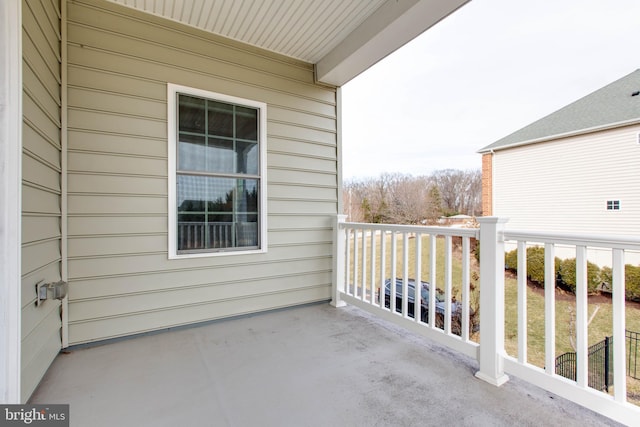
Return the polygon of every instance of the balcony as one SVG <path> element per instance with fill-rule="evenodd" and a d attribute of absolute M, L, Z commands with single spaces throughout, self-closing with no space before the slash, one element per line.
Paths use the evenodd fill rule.
<path fill-rule="evenodd" d="M 478 362 L 476 377 L 497 387 L 509 382 L 509 374 L 589 408 L 598 408 L 598 412 L 625 424 L 635 424 L 640 417 L 640 408 L 628 401 L 627 384 L 627 364 L 631 362 L 631 350 L 627 349 L 626 319 L 638 312 L 627 312 L 625 297 L 625 260 L 636 259 L 640 248 L 640 239 L 615 236 L 593 236 L 523 232 L 504 229 L 506 220 L 489 217 L 479 219 L 479 229 L 469 229 L 345 223 L 338 218 L 336 232 L 333 306 L 349 303 L 437 342 Z M 588 385 L 595 384 L 590 366 L 589 324 L 591 320 L 588 293 L 588 258 L 595 251 L 600 259 L 608 252 L 611 279 L 610 326 L 612 341 L 606 370 L 614 386 L 605 390 L 596 390 Z M 573 326 L 567 330 L 555 320 L 561 318 L 556 301 L 556 251 L 575 254 L 576 292 L 570 307 L 575 313 L 569 322 Z M 544 284 L 542 308 L 536 308 L 528 302 L 527 248 L 544 248 Z M 517 271 L 514 301 L 505 305 L 505 245 L 517 249 Z M 575 344 L 575 371 L 563 376 L 556 372 L 556 359 L 564 353 L 556 342 L 559 335 L 570 335 L 569 340 Z M 387 277 L 401 278 L 403 288 L 398 299 L 396 287 L 391 287 L 388 301 L 379 290 Z M 425 280 L 429 283 L 428 301 L 421 301 L 417 291 L 413 302 L 409 284 Z M 442 321 L 437 320 L 436 295 L 439 291 L 444 294 Z M 459 314 L 453 313 L 454 301 L 462 302 L 461 327 L 451 327 Z M 472 241 L 479 241 L 479 261 L 476 267 L 470 250 Z M 472 334 L 475 318 L 479 310 L 479 334 Z M 527 319 L 532 313 L 540 314 L 534 324 Z M 505 326 L 510 326 L 509 340 L 505 335 Z M 428 319 L 424 318 L 418 306 L 428 314 Z M 454 252 L 454 242 L 461 248 Z M 637 390 L 632 393 L 637 404 Z M 454 276 L 454 263 L 458 268 Z"/>
<path fill-rule="evenodd" d="M 640 408 L 628 401 L 625 338 L 626 317 L 624 271 L 625 257 L 640 250 L 640 240 L 618 237 L 538 234 L 504 230 L 504 222 L 496 218 L 481 218 L 477 229 L 345 223 L 340 217 L 335 223 L 334 284 L 331 305 L 317 304 L 227 320 L 79 349 L 58 357 L 34 394 L 31 403 L 70 403 L 72 425 L 340 425 L 526 425 L 541 422 L 560 425 L 634 425 L 640 417 Z M 558 328 L 554 286 L 544 288 L 544 322 L 532 326 L 526 317 L 531 313 L 526 290 L 526 247 L 533 245 L 544 247 L 546 280 L 555 284 L 554 257 L 556 250 L 572 248 L 576 255 L 575 326 L 576 357 L 575 381 L 556 374 L 555 363 L 559 350 L 556 339 Z M 587 291 L 587 258 L 592 247 L 611 251 L 612 291 L 611 303 L 613 386 L 609 393 L 589 387 L 589 305 Z M 505 316 L 505 291 L 504 253 L 508 243 L 519 250 L 515 316 Z M 543 339 L 541 362 L 531 350 L 534 328 L 542 329 Z M 383 291 L 386 278 L 399 277 L 402 289 L 390 285 L 388 299 Z M 428 283 L 429 293 L 408 292 L 412 279 L 415 287 L 421 281 Z M 472 245 L 479 240 L 480 263 L 474 259 Z M 505 325 L 516 329 L 515 337 L 505 337 Z"/>
<path fill-rule="evenodd" d="M 239 426 L 260 425 L 264 426 L 479 425 L 505 426 L 529 425 L 541 419 L 556 420 L 557 425 L 576 426 L 615 425 L 602 416 L 522 381 L 513 380 L 499 388 L 473 377 L 478 368 L 476 361 L 352 306 L 336 309 L 327 304 L 316 304 L 139 337 L 59 355 L 30 401 L 46 403 L 70 403 L 71 426 Z"/>

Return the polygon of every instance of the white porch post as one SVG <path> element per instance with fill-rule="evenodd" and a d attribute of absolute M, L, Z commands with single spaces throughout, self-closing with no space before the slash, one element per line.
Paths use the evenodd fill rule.
<path fill-rule="evenodd" d="M 346 215 L 339 214 L 335 216 L 334 225 L 333 261 L 333 273 L 332 280 L 333 284 L 331 305 L 335 307 L 342 307 L 347 304 L 341 300 L 340 295 L 345 289 L 345 256 L 346 230 L 340 226 L 346 222 Z"/>
<path fill-rule="evenodd" d="M 480 225 L 480 336 L 479 361 L 480 368 L 475 376 L 498 387 L 510 379 L 504 372 L 503 364 L 504 346 L 504 242 L 502 234 L 507 219 L 494 217 L 477 218 Z"/>
<path fill-rule="evenodd" d="M 20 404 L 21 322 L 20 300 L 21 296 L 20 282 L 21 262 L 21 168 L 22 136 L 22 37 L 21 1 L 0 1 L 0 404 Z"/>
<path fill-rule="evenodd" d="M 626 329 L 625 308 L 625 260 L 624 251 L 620 249 L 613 249 L 612 269 L 613 273 L 613 289 L 612 296 L 613 318 L 613 363 L 614 397 L 615 401 L 625 405 L 627 400 L 626 355 L 626 344 L 625 333 Z"/>

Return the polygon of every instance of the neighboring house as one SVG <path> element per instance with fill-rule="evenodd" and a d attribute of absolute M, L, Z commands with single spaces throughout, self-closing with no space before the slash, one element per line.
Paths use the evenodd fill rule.
<path fill-rule="evenodd" d="M 640 174 L 640 69 L 525 127 L 481 149 L 483 181 L 483 214 L 509 218 L 507 228 L 590 234 L 596 233 L 640 236 L 640 193 L 638 185 Z"/>
<path fill-rule="evenodd" d="M 158 2 L 119 0 L 4 1 L 0 5 L 0 270 L 0 402 L 26 402 L 60 348 L 237 315 L 331 299 L 333 222 L 341 207 L 341 163 L 340 86 L 454 11 L 468 0 L 442 2 L 379 0 L 317 2 L 259 1 Z M 36 284 L 68 280 L 68 298 L 36 304 Z"/>

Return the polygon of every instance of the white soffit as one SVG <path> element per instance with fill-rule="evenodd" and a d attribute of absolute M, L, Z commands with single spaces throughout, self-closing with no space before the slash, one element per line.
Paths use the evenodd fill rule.
<path fill-rule="evenodd" d="M 189 25 L 209 32 L 317 65 L 317 81 L 338 86 L 342 85 L 406 43 L 470 0 L 109 0 L 116 3 Z"/>
<path fill-rule="evenodd" d="M 338 85 L 342 85 L 401 47 L 471 0 L 400 0 L 386 2 L 362 24 L 351 33 L 329 53 L 316 63 L 316 77 L 318 81 Z"/>

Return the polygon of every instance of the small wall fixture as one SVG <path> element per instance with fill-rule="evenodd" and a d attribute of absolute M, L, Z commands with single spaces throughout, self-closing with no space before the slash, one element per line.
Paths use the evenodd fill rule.
<path fill-rule="evenodd" d="M 37 297 L 36 302 L 36 306 L 39 306 L 44 300 L 49 299 L 56 299 L 60 300 L 66 297 L 68 292 L 68 282 L 60 280 L 59 282 L 46 283 L 42 280 L 36 284 L 36 291 Z"/>

